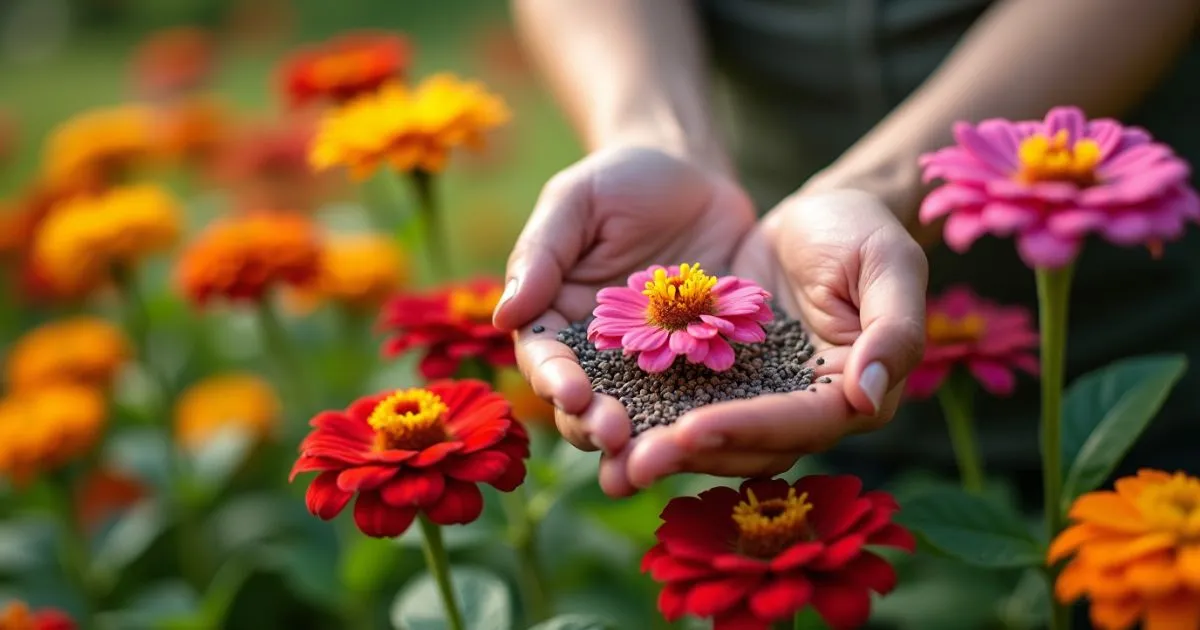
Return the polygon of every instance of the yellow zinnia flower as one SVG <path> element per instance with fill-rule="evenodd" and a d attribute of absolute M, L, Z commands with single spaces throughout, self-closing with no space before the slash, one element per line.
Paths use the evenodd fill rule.
<path fill-rule="evenodd" d="M 84 180 L 107 184 L 118 183 L 132 167 L 137 166 L 155 154 L 157 149 L 154 111 L 146 106 L 128 105 L 114 108 L 90 111 L 71 118 L 53 131 L 47 142 L 44 158 L 44 169 L 48 179 L 54 182 L 72 182 Z"/>
<path fill-rule="evenodd" d="M 364 95 L 333 111 L 323 120 L 310 154 L 310 162 L 318 170 L 340 165 L 347 167 L 354 178 L 366 178 L 383 162 L 402 172 L 415 171 L 438 172 L 443 169 L 450 150 L 459 146 L 477 149 L 484 147 L 484 132 L 507 122 L 510 114 L 503 101 L 476 82 L 465 82 L 451 75 L 441 74 L 428 78 L 413 90 L 395 83 L 386 85 L 377 92 Z"/>
<path fill-rule="evenodd" d="M 45 324 L 27 333 L 17 340 L 10 349 L 5 365 L 7 382 L 10 389 L 17 391 L 33 389 L 56 383 L 74 383 L 103 389 L 109 387 L 118 370 L 131 355 L 129 342 L 121 330 L 105 320 L 89 316 L 79 316 Z"/>
<path fill-rule="evenodd" d="M 310 285 L 295 288 L 289 295 L 293 303 L 301 308 L 310 307 L 324 300 L 330 300 L 356 310 L 367 310 L 376 308 L 401 286 L 407 282 L 409 277 L 408 261 L 393 240 L 385 236 L 374 234 L 333 235 L 323 244 L 317 276 Z"/>
<path fill-rule="evenodd" d="M 52 211 L 35 238 L 34 255 L 51 282 L 67 290 L 96 286 L 106 281 L 114 270 L 133 266 L 147 255 L 169 248 L 177 239 L 181 230 L 181 211 L 177 203 L 161 188 L 150 185 L 138 185 L 113 189 L 100 195 L 70 199 Z"/>
<path fill-rule="evenodd" d="M 196 450 L 201 448 L 225 427 L 236 426 L 245 430 L 258 439 L 266 439 L 272 435 L 279 419 L 281 404 L 275 392 L 268 382 L 253 374 L 245 373 L 230 373 L 208 378 L 193 385 L 182 394 L 177 402 L 175 412 L 175 426 L 177 439 L 181 446 L 189 450 Z"/>
<path fill-rule="evenodd" d="M 1064 604 L 1086 596 L 1090 601 L 1090 616 L 1095 626 L 1102 630 L 1126 630 L 1141 620 L 1144 628 L 1200 628 L 1200 479 L 1180 473 L 1171 474 L 1154 470 L 1142 470 L 1137 475 L 1116 480 L 1115 491 L 1097 491 L 1082 495 L 1071 505 L 1069 516 L 1077 523 L 1062 532 L 1051 544 L 1048 559 L 1051 564 L 1073 555 L 1056 582 L 1056 595 Z"/>
<path fill-rule="evenodd" d="M 53 385 L 28 391 L 13 393 L 0 400 L 0 472 L 8 476 L 18 486 L 27 485 L 37 474 L 55 469 L 81 456 L 91 449 L 101 434 L 107 415 L 104 398 L 97 389 L 77 385 Z"/>

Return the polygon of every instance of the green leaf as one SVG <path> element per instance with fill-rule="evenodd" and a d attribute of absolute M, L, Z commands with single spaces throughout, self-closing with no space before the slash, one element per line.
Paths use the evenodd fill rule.
<path fill-rule="evenodd" d="M 494 542 L 503 538 L 505 530 L 498 524 L 481 518 L 466 525 L 443 528 L 443 543 L 448 550 L 457 550 L 466 549 Z M 404 534 L 391 540 L 403 547 L 421 548 L 424 543 L 420 529 L 416 527 L 410 527 Z"/>
<path fill-rule="evenodd" d="M 1121 360 L 1081 377 L 1067 389 L 1064 404 L 1062 435 L 1064 477 L 1063 510 L 1077 497 L 1102 485 L 1154 417 L 1187 368 L 1187 359 L 1182 355 L 1152 355 Z"/>
<path fill-rule="evenodd" d="M 1037 566 L 1043 562 L 1043 551 L 1015 510 L 966 493 L 961 490 L 945 488 L 933 490 L 915 497 L 904 503 L 897 520 L 909 527 L 930 546 L 947 555 L 974 566 L 989 568 L 1003 568 Z"/>
<path fill-rule="evenodd" d="M 231 422 L 206 441 L 201 449 L 191 455 L 190 462 L 192 475 L 199 488 L 208 496 L 214 495 L 224 488 L 245 460 L 256 440 L 252 432 L 235 422 Z"/>
<path fill-rule="evenodd" d="M 512 608 L 508 589 L 504 582 L 492 573 L 476 568 L 459 566 L 451 568 L 451 578 L 457 602 L 462 614 L 466 630 L 510 630 L 512 623 Z M 446 630 L 448 626 L 445 617 L 445 610 L 433 576 L 428 573 L 422 573 L 397 595 L 393 603 L 390 616 L 395 630 Z"/>
<path fill-rule="evenodd" d="M 611 621 L 598 616 L 578 614 L 568 614 L 558 616 L 533 626 L 528 630 L 616 630 L 616 625 Z"/>
<path fill-rule="evenodd" d="M 142 556 L 165 531 L 168 521 L 161 505 L 154 501 L 145 501 L 124 512 L 104 533 L 94 544 L 91 569 L 95 578 L 105 585 L 112 585 L 117 581 L 125 568 Z"/>
<path fill-rule="evenodd" d="M 341 556 L 340 568 L 341 581 L 347 590 L 353 593 L 370 593 L 390 575 L 399 558 L 401 551 L 391 540 L 377 539 L 364 536 L 355 536 Z"/>

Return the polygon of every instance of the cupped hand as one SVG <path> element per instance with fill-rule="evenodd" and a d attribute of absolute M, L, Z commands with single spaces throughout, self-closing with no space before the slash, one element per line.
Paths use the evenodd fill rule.
<path fill-rule="evenodd" d="M 806 390 L 705 406 L 684 414 L 673 425 L 648 430 L 616 454 L 606 454 L 601 463 L 600 484 L 609 495 L 625 496 L 672 473 L 692 472 L 741 477 L 779 474 L 790 468 L 798 457 L 827 449 L 849 434 L 875 429 L 890 419 L 899 402 L 904 378 L 920 360 L 923 348 L 927 263 L 923 251 L 884 204 L 868 193 L 847 190 L 816 194 L 797 194 L 778 205 L 745 241 L 734 262 L 733 273 L 761 281 L 792 316 L 798 316 L 813 337 L 816 355 L 811 362 L 818 376 L 813 392 Z"/>
<path fill-rule="evenodd" d="M 713 271 L 729 268 L 742 240 L 754 226 L 755 216 L 751 201 L 741 188 L 725 175 L 656 150 L 644 148 L 622 148 L 596 152 L 558 174 L 546 184 L 509 260 L 505 292 L 493 318 L 499 328 L 516 332 L 518 363 L 537 394 L 555 404 L 557 426 L 565 438 L 581 449 L 618 453 L 630 440 L 630 421 L 619 401 L 605 396 L 594 396 L 588 379 L 571 350 L 556 340 L 556 332 L 572 322 L 585 319 L 596 306 L 596 293 L 601 287 L 624 284 L 630 274 L 654 264 L 698 263 Z"/>

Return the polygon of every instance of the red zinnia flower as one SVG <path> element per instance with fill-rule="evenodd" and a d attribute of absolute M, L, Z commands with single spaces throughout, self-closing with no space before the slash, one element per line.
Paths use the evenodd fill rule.
<path fill-rule="evenodd" d="M 407 39 L 391 34 L 362 32 L 342 36 L 315 47 L 300 50 L 284 63 L 282 70 L 282 91 L 291 107 L 299 107 L 321 98 L 341 103 L 365 92 L 373 91 L 388 80 L 402 77 L 407 69 L 411 54 Z"/>
<path fill-rule="evenodd" d="M 463 359 L 478 357 L 495 367 L 515 365 L 515 353 L 512 338 L 492 324 L 492 314 L 503 292 L 503 287 L 498 281 L 485 279 L 443 289 L 428 295 L 400 295 L 385 305 L 380 322 L 381 327 L 393 329 L 396 334 L 384 346 L 384 356 L 393 357 L 414 348 L 424 348 L 426 352 L 420 363 L 420 371 L 427 379 L 448 378 L 455 373 Z"/>
<path fill-rule="evenodd" d="M 44 608 L 34 612 L 23 601 L 11 601 L 0 610 L 0 629 L 5 630 L 75 630 L 76 624 L 66 613 L 54 608 Z"/>
<path fill-rule="evenodd" d="M 792 485 L 780 479 L 744 481 L 739 491 L 724 486 L 710 489 L 695 497 L 672 498 L 662 513 L 663 523 L 656 532 L 658 543 L 644 556 L 641 569 L 665 585 L 657 603 L 666 620 L 673 621 L 687 614 L 714 619 L 714 630 L 765 630 L 774 621 L 788 618 L 810 603 L 833 629 L 854 628 L 866 623 L 870 610 L 870 590 L 884 595 L 894 587 L 896 578 L 893 568 L 880 557 L 862 548 L 866 545 L 890 546 L 913 552 L 916 542 L 908 531 L 891 521 L 899 506 L 889 494 L 876 491 L 861 494 L 862 481 L 854 476 L 815 475 L 802 478 Z"/>
<path fill-rule="evenodd" d="M 301 455 L 292 469 L 292 479 L 301 472 L 319 471 L 306 492 L 308 510 L 325 521 L 336 517 L 357 493 L 353 516 L 361 532 L 372 537 L 397 537 L 407 529 L 419 511 L 439 525 L 464 524 L 474 521 L 482 513 L 483 499 L 477 483 L 487 483 L 506 493 L 523 483 L 526 470 L 523 460 L 529 456 L 528 434 L 512 417 L 508 403 L 480 380 L 440 381 L 421 389 L 399 390 L 358 399 L 343 412 L 329 411 L 317 415 L 311 422 L 314 429 L 300 445 Z"/>

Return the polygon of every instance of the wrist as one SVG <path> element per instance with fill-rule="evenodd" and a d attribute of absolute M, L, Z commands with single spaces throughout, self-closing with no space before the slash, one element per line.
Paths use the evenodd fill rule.
<path fill-rule="evenodd" d="M 705 115 L 694 112 L 681 112 L 665 104 L 657 106 L 644 101 L 630 111 L 602 118 L 591 125 L 585 134 L 588 151 L 625 147 L 638 147 L 655 149 L 689 163 L 726 174 L 732 174 L 732 164 L 722 142 Z"/>

